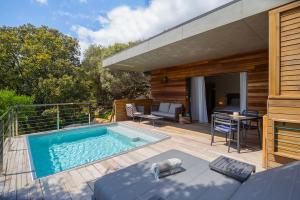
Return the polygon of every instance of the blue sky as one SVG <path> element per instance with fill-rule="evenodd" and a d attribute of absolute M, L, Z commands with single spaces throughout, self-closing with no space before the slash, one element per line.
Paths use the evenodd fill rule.
<path fill-rule="evenodd" d="M 117 42 L 121 43 L 125 43 L 130 41 L 143 40 L 190 19 L 231 1 L 232 0 L 1 0 L 0 9 L 1 7 L 0 21 L 0 25 L 11 26 L 18 26 L 23 24 L 30 23 L 37 26 L 44 25 L 57 29 L 64 33 L 72 36 L 78 39 L 83 52 L 90 44 L 99 44 L 105 46 L 111 45 Z"/>
<path fill-rule="evenodd" d="M 1 4 L 0 25 L 12 26 L 16 26 L 28 23 L 30 23 L 37 26 L 44 25 L 58 29 L 62 32 L 76 37 L 76 33 L 71 30 L 73 25 L 85 26 L 91 29 L 95 30 L 101 27 L 97 19 L 97 16 L 104 15 L 109 11 L 119 6 L 126 5 L 134 8 L 147 6 L 147 0 L 76 0 L 49 0 L 44 3 L 40 3 L 44 1 L 28 0 L 1 0 Z"/>

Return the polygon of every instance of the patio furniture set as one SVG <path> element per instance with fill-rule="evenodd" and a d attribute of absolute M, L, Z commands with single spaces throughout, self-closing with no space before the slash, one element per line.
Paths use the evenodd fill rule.
<path fill-rule="evenodd" d="M 134 120 L 138 118 L 140 122 L 144 119 L 151 120 L 154 127 L 156 121 L 159 120 L 166 119 L 170 119 L 178 122 L 179 116 L 182 112 L 182 104 L 172 103 L 161 103 L 158 105 L 153 105 L 151 109 L 151 114 L 146 114 L 145 115 L 143 106 L 137 106 L 133 103 L 132 103 L 124 105 L 126 106 L 126 115 Z"/>
<path fill-rule="evenodd" d="M 247 136 L 247 131 L 250 129 L 256 129 L 260 146 L 261 146 L 261 132 L 260 128 L 261 126 L 260 121 L 261 123 L 262 118 L 257 111 L 244 110 L 241 115 L 237 115 L 229 114 L 225 112 L 214 112 L 211 117 L 211 146 L 214 142 L 215 131 L 222 134 L 225 134 L 226 142 L 228 145 L 228 153 L 230 150 L 231 142 L 236 142 L 237 148 L 238 153 L 240 153 L 241 140 Z M 127 116 L 132 118 L 133 120 L 138 119 L 140 123 L 143 119 L 151 121 L 153 126 L 155 126 L 155 124 L 158 120 L 167 119 L 171 119 L 175 121 L 179 121 L 182 111 L 182 104 L 174 103 L 161 103 L 157 105 L 152 106 L 151 114 L 144 114 L 144 110 L 143 106 L 137 106 L 133 103 L 129 103 L 131 104 L 126 104 L 126 110 Z"/>
<path fill-rule="evenodd" d="M 241 139 L 242 139 L 247 136 L 247 131 L 250 129 L 256 129 L 257 131 L 258 139 L 260 147 L 261 145 L 261 127 L 260 123 L 262 119 L 262 117 L 255 111 L 248 111 L 246 110 L 242 112 L 242 115 L 233 115 L 225 113 L 216 113 L 212 114 L 211 125 L 211 146 L 214 142 L 215 131 L 218 131 L 220 133 L 225 134 L 226 142 L 227 143 L 228 141 L 228 153 L 230 150 L 231 144 L 231 140 L 237 143 L 237 150 L 239 154 L 240 152 L 240 147 Z M 241 129 L 242 129 L 244 134 L 242 135 Z M 236 134 L 236 140 L 235 137 L 235 132 Z M 255 126 L 252 125 L 255 124 Z"/>

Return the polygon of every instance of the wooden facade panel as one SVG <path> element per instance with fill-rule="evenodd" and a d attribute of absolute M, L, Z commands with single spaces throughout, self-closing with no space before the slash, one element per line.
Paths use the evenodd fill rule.
<path fill-rule="evenodd" d="M 300 10 L 299 8 L 295 8 L 295 9 L 287 11 L 287 12 L 282 14 L 281 21 L 282 22 L 288 21 L 293 19 L 298 18 L 300 17 L 300 13 L 299 10 Z"/>
<path fill-rule="evenodd" d="M 255 69 L 248 72 L 248 109 L 253 110 L 257 110 L 262 115 L 266 113 L 267 111 L 267 101 L 266 101 L 268 93 L 268 65 L 266 64 L 255 67 Z"/>
<path fill-rule="evenodd" d="M 295 34 L 299 33 L 300 31 L 299 29 L 294 29 L 289 31 L 283 32 L 282 31 L 281 36 L 284 37 Z"/>
<path fill-rule="evenodd" d="M 300 23 L 299 22 L 297 23 L 285 26 L 282 26 L 281 29 L 282 32 L 287 32 L 294 29 L 299 29 L 300 27 Z"/>
<path fill-rule="evenodd" d="M 296 91 L 300 90 L 300 86 L 298 85 L 288 86 L 282 85 L 281 88 L 281 93 L 284 94 L 285 92 L 289 92 L 293 91 L 294 93 L 292 94 L 295 94 L 295 90 Z"/>
<path fill-rule="evenodd" d="M 300 68 L 299 70 L 297 69 L 293 69 L 295 70 L 281 71 L 281 75 L 282 77 L 289 76 L 299 76 L 300 74 Z"/>
<path fill-rule="evenodd" d="M 206 61 L 202 61 L 195 63 L 193 63 L 151 71 L 151 95 L 155 102 L 175 102 L 182 103 L 187 111 L 189 106 L 188 97 L 188 78 L 199 76 L 210 76 L 227 73 L 248 72 L 248 105 L 249 109 L 258 110 L 261 114 L 265 114 L 267 106 L 266 107 L 268 92 L 268 55 L 266 50 L 240 55 L 233 56 L 221 59 Z M 164 83 L 160 80 L 167 76 L 168 81 Z"/>
<path fill-rule="evenodd" d="M 295 60 L 283 61 L 281 62 L 281 66 L 287 66 L 296 65 L 300 65 L 300 58 L 299 60 Z"/>
<path fill-rule="evenodd" d="M 128 120 L 127 114 L 126 112 L 125 105 L 128 103 L 133 103 L 137 106 L 144 106 L 144 113 L 146 114 L 150 114 L 153 101 L 150 99 L 122 99 L 120 100 L 116 100 L 113 102 L 113 106 L 112 121 L 121 121 Z"/>
<path fill-rule="evenodd" d="M 290 109 L 296 107 L 300 107 L 300 100 L 292 100 L 292 101 L 288 99 L 281 100 L 275 99 L 271 99 L 268 101 L 270 109 L 272 107 L 282 107 L 282 106 L 286 108 L 286 109 Z"/>
<path fill-rule="evenodd" d="M 299 33 L 289 34 L 291 35 L 283 36 L 281 37 L 281 41 L 286 42 L 292 40 L 299 39 L 300 37 L 300 31 Z"/>
<path fill-rule="evenodd" d="M 300 52 L 299 48 L 292 50 L 281 52 L 280 57 L 281 66 L 277 66 L 280 70 L 280 78 L 278 81 L 280 86 L 279 91 L 280 95 L 285 96 L 300 96 L 300 85 L 297 84 L 298 81 L 300 81 L 300 71 L 293 66 L 299 66 L 298 62 L 300 62 Z M 284 12 L 278 13 L 280 20 L 279 24 L 281 28 L 280 28 L 279 32 L 280 38 L 276 43 L 280 43 L 280 48 L 283 48 L 291 46 L 295 46 L 299 47 L 300 43 L 300 32 L 294 30 L 300 30 L 300 17 L 298 12 L 300 12 L 299 8 L 295 8 Z M 292 70 L 286 70 L 288 69 L 294 69 Z M 280 69 L 283 67 L 283 70 Z"/>
<path fill-rule="evenodd" d="M 300 23 L 300 17 L 293 17 L 295 18 L 286 21 L 282 21 L 281 23 L 281 27 L 285 27 L 290 25 L 294 25 L 295 24 Z M 294 14 L 293 16 L 295 16 Z"/>
<path fill-rule="evenodd" d="M 281 47 L 289 46 L 294 45 L 296 45 L 300 43 L 300 38 L 295 38 L 295 39 L 284 41 L 281 42 Z"/>
<path fill-rule="evenodd" d="M 276 167 L 293 161 L 296 159 L 300 159 L 300 132 L 290 130 L 294 126 L 300 126 L 300 2 L 297 1 L 292 3 L 275 9 L 269 12 L 269 82 L 268 117 L 268 125 L 266 137 L 266 158 L 265 162 L 267 167 L 270 168 Z"/>
<path fill-rule="evenodd" d="M 281 51 L 281 56 L 296 55 L 300 53 L 300 45 L 298 44 L 294 45 L 293 44 L 291 48 L 286 48 L 286 51 Z"/>
<path fill-rule="evenodd" d="M 281 72 L 290 71 L 296 70 L 300 70 L 300 65 L 291 65 L 289 66 L 281 66 Z"/>
<path fill-rule="evenodd" d="M 280 76 L 281 80 L 280 84 L 281 83 L 284 81 L 298 81 L 300 77 L 298 76 L 291 75 L 287 75 L 285 76 Z"/>

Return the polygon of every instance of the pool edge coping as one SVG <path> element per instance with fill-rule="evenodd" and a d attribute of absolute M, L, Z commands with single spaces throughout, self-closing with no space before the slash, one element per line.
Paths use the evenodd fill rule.
<path fill-rule="evenodd" d="M 48 178 L 51 176 L 69 172 L 70 171 L 88 166 L 88 165 L 92 165 L 98 162 L 110 159 L 114 157 L 122 155 L 148 146 L 151 145 L 164 141 L 171 138 L 171 136 L 167 133 L 161 130 L 154 129 L 156 128 L 151 129 L 147 127 L 138 127 L 118 122 L 109 122 L 111 123 L 97 124 L 88 125 L 73 127 L 56 130 L 47 131 L 34 133 L 26 135 L 24 135 L 25 137 L 26 143 L 26 147 L 28 152 L 28 156 L 30 167 L 30 172 L 32 181 L 41 180 Z M 79 128 L 98 126 L 112 125 L 113 124 L 117 124 L 137 129 L 144 129 L 152 131 L 155 131 L 160 132 L 155 134 L 162 134 L 166 136 L 167 137 L 162 138 L 157 141 L 153 142 L 137 147 L 128 150 L 123 152 L 100 159 L 84 164 L 75 167 L 62 171 L 42 177 L 38 178 L 35 173 L 35 168 L 33 162 L 30 145 L 28 139 L 29 136 L 36 135 L 50 134 L 53 133 L 60 131 L 69 130 L 75 129 L 81 127 Z"/>

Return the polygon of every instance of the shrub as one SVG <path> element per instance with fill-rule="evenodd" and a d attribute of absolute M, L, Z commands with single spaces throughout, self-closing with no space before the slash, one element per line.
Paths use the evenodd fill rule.
<path fill-rule="evenodd" d="M 24 95 L 18 95 L 14 92 L 16 91 L 8 90 L 0 90 L 0 115 L 1 115 L 7 111 L 9 107 L 16 105 L 32 104 L 33 100 L 32 97 Z"/>

